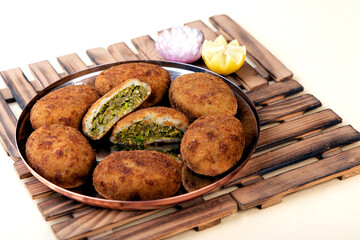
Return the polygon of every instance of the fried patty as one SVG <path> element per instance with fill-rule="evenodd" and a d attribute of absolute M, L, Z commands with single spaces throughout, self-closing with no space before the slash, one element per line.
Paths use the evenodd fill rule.
<path fill-rule="evenodd" d="M 60 124 L 77 128 L 79 128 L 81 124 L 83 116 L 88 109 L 100 96 L 98 92 L 92 87 L 85 85 L 71 85 L 53 91 L 43 97 L 34 104 L 30 113 L 30 120 L 33 128 L 36 129 L 46 124 Z"/>
<path fill-rule="evenodd" d="M 53 124 L 51 125 L 45 125 L 35 130 L 28 138 L 26 144 L 26 154 L 29 165 L 44 178 L 57 185 L 64 188 L 72 188 L 77 187 L 85 183 L 91 176 L 92 171 L 95 164 L 95 153 L 93 149 L 86 139 L 77 129 L 59 124 Z"/>
<path fill-rule="evenodd" d="M 173 196 L 179 189 L 181 182 L 181 166 L 175 159 L 165 154 L 156 151 L 140 150 L 126 151 L 115 152 L 109 155 L 100 162 L 95 169 L 93 175 L 93 183 L 96 190 L 99 194 L 108 199 L 119 200 L 148 200 L 159 199 Z"/>
<path fill-rule="evenodd" d="M 144 103 L 141 107 L 147 107 L 152 106 L 161 101 L 166 93 L 170 83 L 170 77 L 169 72 L 157 65 L 146 63 L 138 62 L 140 63 L 131 63 L 121 64 L 110 68 L 100 73 L 97 77 L 95 81 L 95 86 L 98 91 L 102 94 L 106 93 L 119 84 L 131 78 L 136 78 L 150 85 L 152 92 L 148 99 Z"/>
<path fill-rule="evenodd" d="M 119 121 L 116 124 L 110 137 L 110 141 L 117 144 L 134 145 L 138 145 L 149 144 L 157 142 L 180 142 L 183 135 L 186 130 L 189 123 L 185 115 L 179 111 L 172 108 L 157 106 L 159 107 L 151 107 L 138 110 L 128 115 Z"/>
<path fill-rule="evenodd" d="M 245 144 L 245 138 L 243 126 L 238 119 L 231 115 L 219 113 L 202 116 L 193 122 L 185 133 L 182 140 L 180 149 L 184 163 L 193 171 L 199 174 L 210 176 L 215 176 L 225 172 L 234 166 L 241 159 Z"/>
<path fill-rule="evenodd" d="M 219 78 L 211 74 L 198 72 L 198 73 L 185 74 L 174 79 L 170 85 L 169 92 L 169 99 L 172 107 L 184 113 L 188 117 L 189 121 L 193 121 L 198 118 L 206 114 L 213 113 L 224 113 L 232 115 L 235 115 L 237 111 L 237 101 L 234 94 L 228 85 Z"/>
<path fill-rule="evenodd" d="M 104 136 L 116 123 L 117 121 L 137 108 L 151 95 L 151 89 L 149 85 L 136 79 L 128 79 L 109 91 L 95 102 L 90 108 L 85 115 L 82 122 L 82 127 L 83 133 L 94 140 L 98 140 Z"/>

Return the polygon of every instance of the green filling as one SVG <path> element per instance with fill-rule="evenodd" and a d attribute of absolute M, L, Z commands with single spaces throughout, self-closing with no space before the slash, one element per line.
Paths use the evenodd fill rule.
<path fill-rule="evenodd" d="M 175 159 L 179 160 L 180 154 L 180 143 L 176 143 L 174 144 L 154 145 L 121 145 L 117 144 L 112 146 L 111 148 L 111 152 L 123 151 L 142 150 L 158 151 L 169 155 L 175 158 Z"/>
<path fill-rule="evenodd" d="M 133 85 L 124 89 L 116 95 L 111 98 L 107 103 L 103 105 L 97 115 L 93 118 L 91 127 L 90 132 L 92 135 L 96 135 L 102 132 L 100 129 L 100 126 L 106 126 L 110 122 L 112 122 L 115 117 L 120 116 L 126 112 L 131 111 L 136 108 L 141 101 L 146 97 L 148 93 L 147 89 L 139 85 Z"/>
<path fill-rule="evenodd" d="M 139 121 L 124 129 L 117 133 L 115 140 L 116 143 L 131 145 L 141 145 L 152 142 L 152 140 L 161 139 L 181 139 L 184 133 L 183 131 L 175 127 L 167 126 L 162 125 L 155 123 L 148 124 L 143 121 Z"/>

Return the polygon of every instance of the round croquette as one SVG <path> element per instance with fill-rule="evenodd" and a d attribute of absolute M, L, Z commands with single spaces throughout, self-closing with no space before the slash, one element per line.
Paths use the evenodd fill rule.
<path fill-rule="evenodd" d="M 105 70 L 98 75 L 95 81 L 95 86 L 98 91 L 103 95 L 121 83 L 131 78 L 135 78 L 150 85 L 151 89 L 151 94 L 147 100 L 142 104 L 142 107 L 147 107 L 152 106 L 161 101 L 168 89 L 170 82 L 170 74 L 166 70 L 161 67 L 157 65 L 146 63 L 142 63 L 131 63 L 121 64 L 110 68 Z"/>
<path fill-rule="evenodd" d="M 198 73 L 185 74 L 174 79 L 170 85 L 169 92 L 169 99 L 172 107 L 184 113 L 191 122 L 200 117 L 206 114 L 213 113 L 224 113 L 232 115 L 235 115 L 238 107 L 236 97 L 227 84 L 218 77 L 207 73 L 196 72 Z"/>
<path fill-rule="evenodd" d="M 217 113 L 203 116 L 193 122 L 185 133 L 182 140 L 180 149 L 184 163 L 193 171 L 199 174 L 210 176 L 215 176 L 225 172 L 234 166 L 240 159 L 244 150 L 245 142 L 244 130 L 240 121 L 232 115 Z"/>
<path fill-rule="evenodd" d="M 74 188 L 80 186 L 86 182 L 91 176 L 92 171 L 95 164 L 95 152 L 84 136 L 77 129 L 59 124 L 54 124 L 50 125 L 45 125 L 35 130 L 28 138 L 26 144 L 26 154 L 29 165 L 44 178 L 57 185 L 64 188 Z"/>
<path fill-rule="evenodd" d="M 95 169 L 93 175 L 93 183 L 96 190 L 99 194 L 108 199 L 129 201 L 136 200 L 148 200 L 159 199 L 173 196 L 179 189 L 181 182 L 181 165 L 173 158 L 165 154 L 156 151 L 140 150 L 134 150 L 132 151 L 123 151 L 115 152 L 109 155 L 100 162 Z"/>
<path fill-rule="evenodd" d="M 98 92 L 93 88 L 87 85 L 70 85 L 53 91 L 43 97 L 35 103 L 30 112 L 30 121 L 34 129 L 36 129 L 46 124 L 60 124 L 77 128 L 81 127 L 82 119 L 87 110 L 100 96 Z"/>

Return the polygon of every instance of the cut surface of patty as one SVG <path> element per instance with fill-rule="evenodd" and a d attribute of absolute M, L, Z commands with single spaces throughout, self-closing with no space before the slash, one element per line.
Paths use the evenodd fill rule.
<path fill-rule="evenodd" d="M 126 88 L 120 92 L 111 99 L 105 104 L 101 108 L 97 115 L 93 118 L 92 122 L 92 126 L 90 132 L 96 135 L 101 131 L 101 126 L 106 125 L 114 120 L 118 115 L 122 115 L 126 112 L 131 111 L 137 107 L 142 100 L 146 97 L 148 93 L 147 89 L 139 85 L 133 85 Z"/>
<path fill-rule="evenodd" d="M 83 120 L 83 132 L 89 137 L 95 140 L 102 138 L 116 123 L 120 119 L 137 108 L 149 97 L 151 90 L 149 85 L 136 79 L 130 79 L 113 89 L 95 102 L 86 114 Z"/>
<path fill-rule="evenodd" d="M 144 121 L 139 121 L 118 132 L 115 136 L 112 142 L 118 144 L 137 145 L 141 145 L 145 143 L 149 144 L 155 142 L 158 140 L 166 140 L 172 142 L 177 142 L 181 141 L 181 139 L 184 133 L 182 130 L 173 126 L 167 126 L 155 123 L 148 123 Z"/>

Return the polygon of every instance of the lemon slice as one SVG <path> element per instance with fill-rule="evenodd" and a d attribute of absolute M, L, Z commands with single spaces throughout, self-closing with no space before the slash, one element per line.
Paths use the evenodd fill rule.
<path fill-rule="evenodd" d="M 202 47 L 202 57 L 207 67 L 211 70 L 218 74 L 227 75 L 232 73 L 238 70 L 244 63 L 246 54 L 246 50 L 245 46 L 241 46 L 237 40 L 232 40 L 229 44 L 223 36 L 224 35 L 220 35 L 213 41 L 205 40 Z"/>

